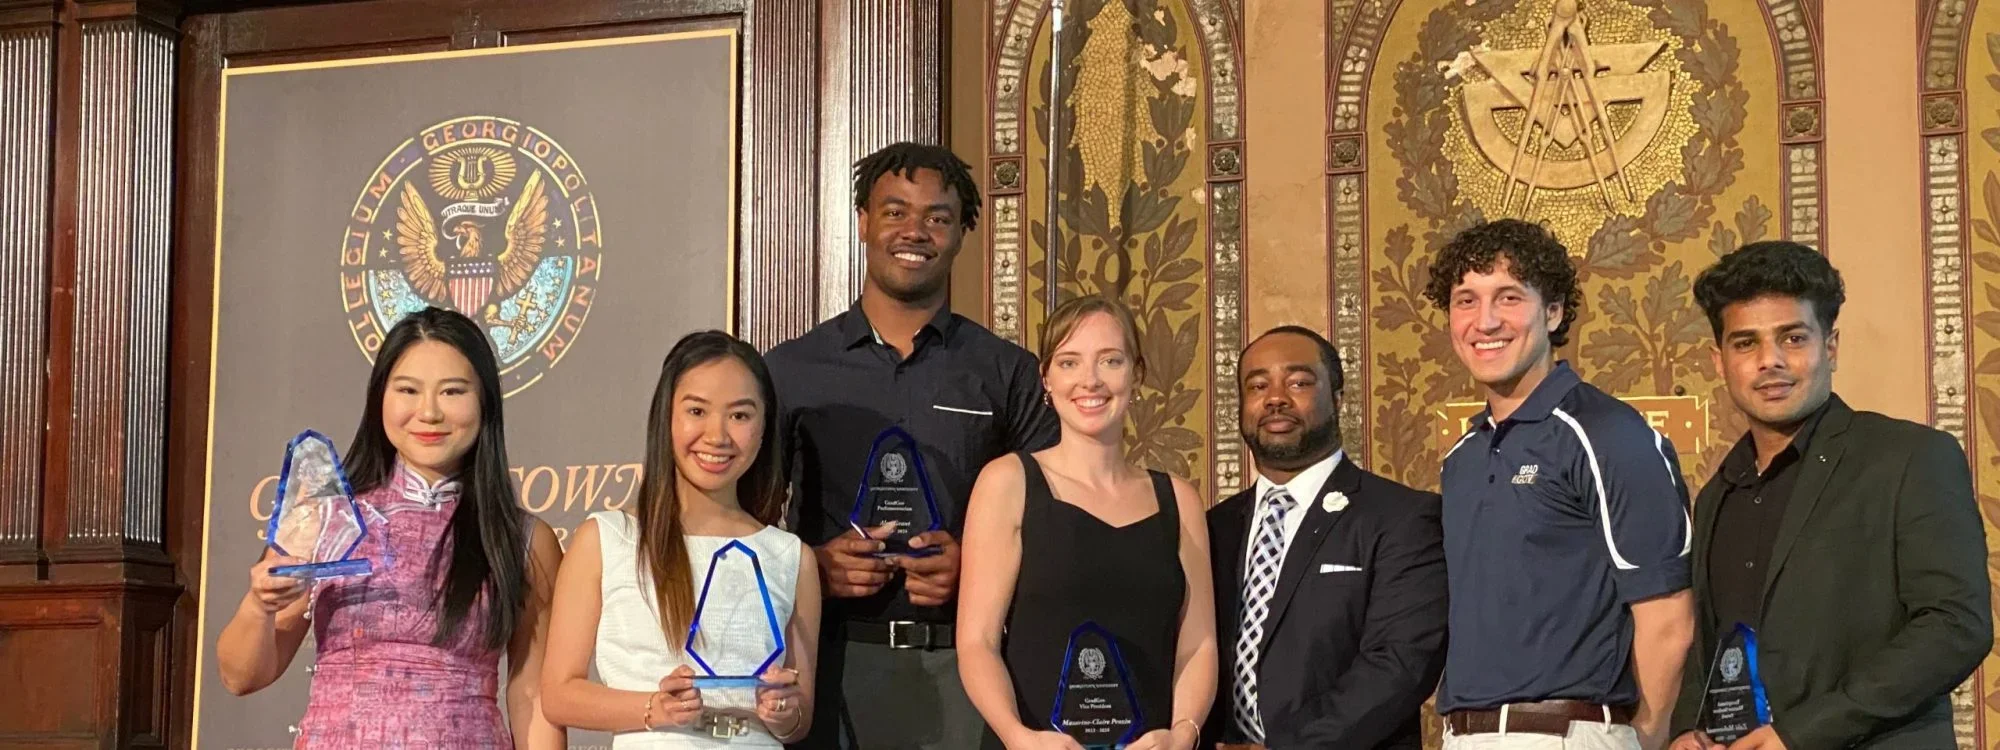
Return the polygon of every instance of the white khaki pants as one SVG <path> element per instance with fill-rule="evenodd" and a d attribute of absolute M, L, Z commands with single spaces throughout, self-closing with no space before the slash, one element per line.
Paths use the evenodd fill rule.
<path fill-rule="evenodd" d="M 1502 731 L 1461 736 L 1452 734 L 1447 727 L 1443 745 L 1444 750 L 1640 750 L 1637 733 L 1631 726 L 1597 721 L 1571 721 L 1567 736 L 1505 731 L 1506 709 L 1502 708 Z"/>

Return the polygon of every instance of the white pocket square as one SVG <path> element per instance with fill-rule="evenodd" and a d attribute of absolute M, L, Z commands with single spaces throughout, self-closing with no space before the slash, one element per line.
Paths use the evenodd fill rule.
<path fill-rule="evenodd" d="M 1358 566 L 1335 564 L 1322 564 L 1319 569 L 1320 573 L 1360 572 L 1364 569 Z"/>

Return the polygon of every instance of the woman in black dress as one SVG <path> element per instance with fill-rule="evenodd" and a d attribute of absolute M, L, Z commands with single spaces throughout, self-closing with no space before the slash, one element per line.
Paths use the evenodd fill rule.
<path fill-rule="evenodd" d="M 1204 506 L 1186 480 L 1134 466 L 1125 456 L 1125 416 L 1144 370 L 1132 315 L 1115 301 L 1086 296 L 1057 308 L 1045 330 L 1040 358 L 1044 383 L 1061 422 L 1061 441 L 1045 451 L 1004 456 L 985 467 L 972 490 L 963 537 L 957 638 L 960 676 L 970 698 L 988 724 L 984 748 L 1080 748 L 1079 742 L 1051 726 L 1071 636 L 1086 621 L 1109 633 L 1139 708 L 1133 750 L 1191 750 L 1217 686 L 1217 657 Z M 1108 667 L 1093 656 L 1081 661 L 1091 668 Z"/>

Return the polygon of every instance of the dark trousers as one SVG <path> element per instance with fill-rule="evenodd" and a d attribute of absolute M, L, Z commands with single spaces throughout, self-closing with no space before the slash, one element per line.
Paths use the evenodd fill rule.
<path fill-rule="evenodd" d="M 828 628 L 831 638 L 820 643 L 813 725 L 808 738 L 789 746 L 795 750 L 957 750 L 977 747 L 985 723 L 967 698 L 959 679 L 955 650 L 892 649 L 885 645 L 845 641 L 836 628 Z"/>

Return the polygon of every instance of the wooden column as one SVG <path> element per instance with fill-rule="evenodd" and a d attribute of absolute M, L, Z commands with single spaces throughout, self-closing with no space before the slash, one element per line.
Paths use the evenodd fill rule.
<path fill-rule="evenodd" d="M 819 55 L 826 101 L 820 111 L 820 208 L 819 313 L 822 320 L 846 309 L 860 293 L 866 261 L 853 226 L 852 163 L 879 148 L 898 141 L 944 143 L 942 92 L 945 80 L 945 0 L 819 0 L 823 40 Z M 979 154 L 960 154 L 969 163 L 978 164 Z"/>
<path fill-rule="evenodd" d="M 48 251 L 54 96 L 57 3 L 46 0 L 0 0 L 0 156 L 0 301 L 0 361 L 0 568 L 12 569 L 8 576 L 32 580 L 40 559 L 41 495 Z"/>
<path fill-rule="evenodd" d="M 0 0 L 0 234 L 0 396 L 0 674 L 41 676 L 21 682 L 0 714 L 0 747 L 166 748 L 171 720 L 167 687 L 176 663 L 171 629 L 179 587 L 165 552 L 164 470 L 167 381 L 168 253 L 173 202 L 173 86 L 179 9 L 175 3 L 89 0 Z"/>
<path fill-rule="evenodd" d="M 52 378 L 50 403 L 66 403 L 69 418 L 62 431 L 51 429 L 49 445 L 67 451 L 62 462 L 51 456 L 49 477 L 67 473 L 62 516 L 44 515 L 51 563 L 167 563 L 163 550 L 163 480 L 165 447 L 168 257 L 172 212 L 173 90 L 178 9 L 161 4 L 86 0 L 72 3 L 81 37 L 74 196 L 75 222 L 56 255 L 69 254 L 68 277 L 57 276 L 55 305 L 71 325 L 66 337 L 51 336 L 51 348 L 68 348 L 67 382 Z"/>

